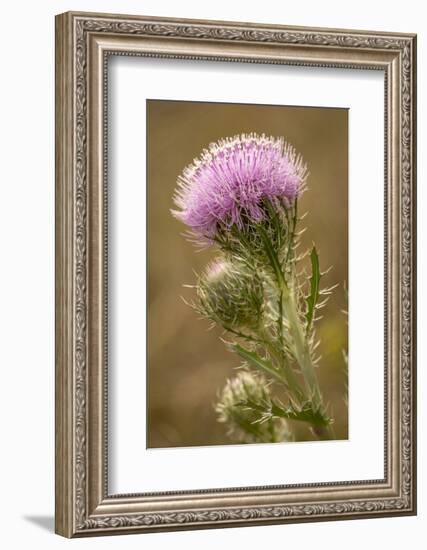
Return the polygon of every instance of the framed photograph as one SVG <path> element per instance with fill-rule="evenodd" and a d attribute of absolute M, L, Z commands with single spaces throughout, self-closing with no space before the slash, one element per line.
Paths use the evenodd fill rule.
<path fill-rule="evenodd" d="M 416 260 L 415 202 L 416 36 L 410 34 L 306 28 L 71 12 L 56 17 L 56 533 L 68 537 L 407 515 L 416 514 L 415 322 Z"/>

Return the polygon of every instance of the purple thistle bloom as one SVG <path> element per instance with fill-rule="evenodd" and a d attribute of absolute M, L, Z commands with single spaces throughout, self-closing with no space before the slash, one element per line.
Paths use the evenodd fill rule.
<path fill-rule="evenodd" d="M 172 210 L 173 215 L 187 225 L 198 240 L 208 243 L 221 227 L 228 229 L 235 224 L 241 230 L 244 225 L 244 219 L 258 224 L 266 217 L 262 204 L 266 199 L 275 204 L 279 200 L 286 205 L 291 205 L 302 192 L 307 174 L 305 165 L 292 146 L 285 142 L 283 138 L 276 138 L 253 133 L 238 135 L 210 144 L 194 162 L 186 167 L 178 179 L 178 189 L 174 197 L 174 201 L 179 210 Z"/>

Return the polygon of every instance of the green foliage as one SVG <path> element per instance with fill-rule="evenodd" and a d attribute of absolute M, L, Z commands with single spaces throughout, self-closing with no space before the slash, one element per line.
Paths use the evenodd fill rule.
<path fill-rule="evenodd" d="M 210 265 L 204 274 L 200 277 L 196 288 L 198 297 L 197 309 L 205 317 L 230 329 L 244 328 L 256 329 L 261 321 L 263 304 L 264 304 L 263 285 L 259 276 L 236 262 L 232 262 L 219 258 Z"/>
<path fill-rule="evenodd" d="M 318 439 L 328 439 L 332 437 L 331 425 L 333 421 L 327 413 L 315 371 L 315 333 L 316 311 L 323 306 L 332 289 L 320 289 L 321 276 L 319 256 L 314 245 L 310 253 L 311 275 L 307 284 L 297 272 L 298 261 L 297 206 L 276 201 L 263 204 L 264 219 L 256 224 L 243 218 L 243 227 L 234 225 L 228 229 L 218 230 L 215 240 L 221 252 L 220 268 L 211 266 L 197 281 L 197 300 L 193 305 L 202 316 L 221 326 L 228 335 L 227 346 L 244 361 L 245 370 L 239 372 L 235 378 L 228 381 L 216 406 L 219 421 L 227 425 L 229 435 L 235 440 L 243 442 L 288 441 L 292 439 L 287 422 L 306 423 Z"/>
<path fill-rule="evenodd" d="M 306 331 L 309 332 L 312 326 L 313 321 L 317 302 L 318 302 L 320 289 L 320 283 L 321 275 L 319 265 L 319 260 L 317 252 L 315 246 L 313 246 L 310 256 L 311 264 L 311 268 L 312 272 L 310 280 L 310 292 L 306 299 L 307 308 L 306 315 Z"/>
<path fill-rule="evenodd" d="M 245 361 L 252 367 L 261 371 L 262 371 L 278 381 L 286 384 L 286 379 L 283 374 L 278 371 L 269 360 L 263 359 L 256 353 L 248 350 L 244 348 L 240 345 L 236 343 L 237 344 L 230 344 L 230 348 L 234 351 Z"/>
<path fill-rule="evenodd" d="M 257 409 L 266 407 L 271 400 L 269 385 L 266 379 L 261 375 L 245 370 L 240 370 L 235 377 L 227 381 L 216 406 L 219 421 L 227 425 L 229 435 L 234 437 L 238 441 L 243 443 L 272 442 L 289 440 L 291 435 L 285 418 L 272 417 L 261 419 Z M 255 406 L 248 406 L 249 402 Z"/>
<path fill-rule="evenodd" d="M 300 405 L 290 404 L 285 406 L 279 401 L 272 398 L 267 399 L 261 402 L 249 398 L 240 404 L 259 413 L 258 421 L 263 421 L 269 418 L 281 418 L 294 421 L 303 422 L 307 422 L 314 426 L 327 426 L 331 424 L 331 420 L 320 408 L 314 408 L 313 403 L 308 401 Z"/>
<path fill-rule="evenodd" d="M 281 289 L 285 286 L 285 281 L 283 272 L 277 255 L 274 249 L 267 233 L 262 224 L 260 224 L 258 230 L 261 237 L 264 251 L 276 279 L 278 287 Z"/>

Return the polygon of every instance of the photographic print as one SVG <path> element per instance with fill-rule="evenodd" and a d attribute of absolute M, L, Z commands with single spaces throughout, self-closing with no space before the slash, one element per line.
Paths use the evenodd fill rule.
<path fill-rule="evenodd" d="M 152 448 L 261 443 L 295 443 L 305 441 L 344 440 L 348 438 L 348 109 L 338 108 L 152 100 L 147 100 L 147 306 L 147 392 L 148 414 L 147 447 Z"/>

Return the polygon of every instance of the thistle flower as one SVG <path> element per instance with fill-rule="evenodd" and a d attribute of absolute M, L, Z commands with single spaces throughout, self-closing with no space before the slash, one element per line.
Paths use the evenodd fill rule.
<path fill-rule="evenodd" d="M 260 321 L 264 299 L 262 282 L 256 273 L 250 272 L 243 266 L 228 261 L 223 258 L 219 258 L 210 264 L 198 282 L 197 289 L 198 300 L 199 304 L 197 308 L 202 315 L 228 328 L 238 328 L 245 327 L 251 329 L 258 327 Z"/>
<path fill-rule="evenodd" d="M 228 430 L 228 435 L 233 437 L 233 439 L 243 443 L 289 441 L 290 435 L 286 420 L 279 418 L 269 418 L 263 421 L 254 409 L 254 405 L 262 408 L 268 406 L 270 399 L 269 385 L 263 375 L 257 375 L 247 370 L 240 370 L 234 378 L 228 380 L 220 395 L 219 400 L 215 408 L 218 415 L 218 421 L 227 424 Z"/>
<path fill-rule="evenodd" d="M 196 239 L 205 243 L 211 242 L 220 229 L 230 229 L 234 224 L 241 231 L 247 223 L 259 223 L 265 219 L 266 213 L 263 207 L 264 202 L 277 203 L 291 205 L 303 190 L 306 174 L 306 167 L 301 158 L 292 147 L 282 139 L 252 133 L 238 135 L 210 144 L 194 162 L 186 167 L 178 179 L 178 189 L 174 197 L 174 201 L 178 209 L 172 211 L 173 215 L 187 225 Z"/>

